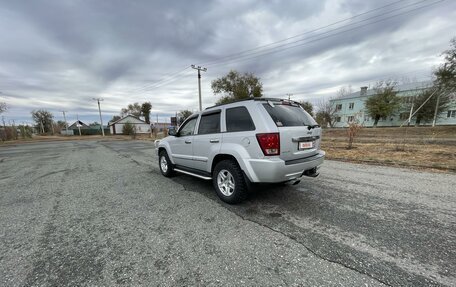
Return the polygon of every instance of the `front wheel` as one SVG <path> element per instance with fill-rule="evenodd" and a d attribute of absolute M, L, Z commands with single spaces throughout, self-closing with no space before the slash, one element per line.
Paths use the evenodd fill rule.
<path fill-rule="evenodd" d="M 219 198 L 223 201 L 227 203 L 232 204 L 239 203 L 247 197 L 247 187 L 243 176 L 242 171 L 236 162 L 232 160 L 223 160 L 216 165 L 214 170 L 213 177 L 213 184 Z"/>
<path fill-rule="evenodd" d="M 172 164 L 166 151 L 162 150 L 159 154 L 159 165 L 161 173 L 166 177 L 170 177 L 172 176 L 174 172 Z"/>

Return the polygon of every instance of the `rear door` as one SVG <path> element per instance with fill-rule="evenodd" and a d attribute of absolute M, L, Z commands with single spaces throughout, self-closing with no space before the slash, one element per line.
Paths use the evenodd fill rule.
<path fill-rule="evenodd" d="M 193 138 L 193 168 L 204 171 L 210 171 L 209 162 L 209 158 L 213 158 L 220 151 L 222 134 L 221 136 L 221 110 L 214 110 L 212 111 L 204 112 L 201 117 L 197 131 Z"/>
<path fill-rule="evenodd" d="M 298 104 L 285 101 L 279 102 L 270 102 L 262 104 L 279 130 L 280 138 L 280 158 L 286 161 L 304 158 L 317 154 L 320 144 L 321 129 L 318 126 L 314 119 Z"/>

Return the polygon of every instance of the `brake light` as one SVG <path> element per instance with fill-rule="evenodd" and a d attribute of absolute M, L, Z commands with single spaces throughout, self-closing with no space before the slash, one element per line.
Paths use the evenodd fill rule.
<path fill-rule="evenodd" d="M 280 138 L 279 133 L 263 133 L 261 134 L 257 134 L 256 136 L 259 144 L 265 156 L 279 155 L 280 153 Z"/>

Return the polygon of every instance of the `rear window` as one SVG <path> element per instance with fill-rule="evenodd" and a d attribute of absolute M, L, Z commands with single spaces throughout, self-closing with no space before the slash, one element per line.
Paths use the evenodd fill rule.
<path fill-rule="evenodd" d="M 303 109 L 300 106 L 287 104 L 277 103 L 273 103 L 272 105 L 268 103 L 263 105 L 275 123 L 278 127 L 299 126 L 317 125 L 314 119 Z"/>
<path fill-rule="evenodd" d="M 255 126 L 248 111 L 245 107 L 236 107 L 234 108 L 226 109 L 226 126 L 227 132 L 250 131 L 255 130 Z"/>

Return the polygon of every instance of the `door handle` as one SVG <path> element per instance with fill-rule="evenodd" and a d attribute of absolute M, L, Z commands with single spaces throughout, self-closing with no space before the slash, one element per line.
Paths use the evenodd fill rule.
<path fill-rule="evenodd" d="M 186 145 L 187 144 L 190 144 L 191 142 L 191 140 L 185 140 Z"/>
<path fill-rule="evenodd" d="M 210 139 L 210 143 L 219 143 L 219 139 Z"/>

